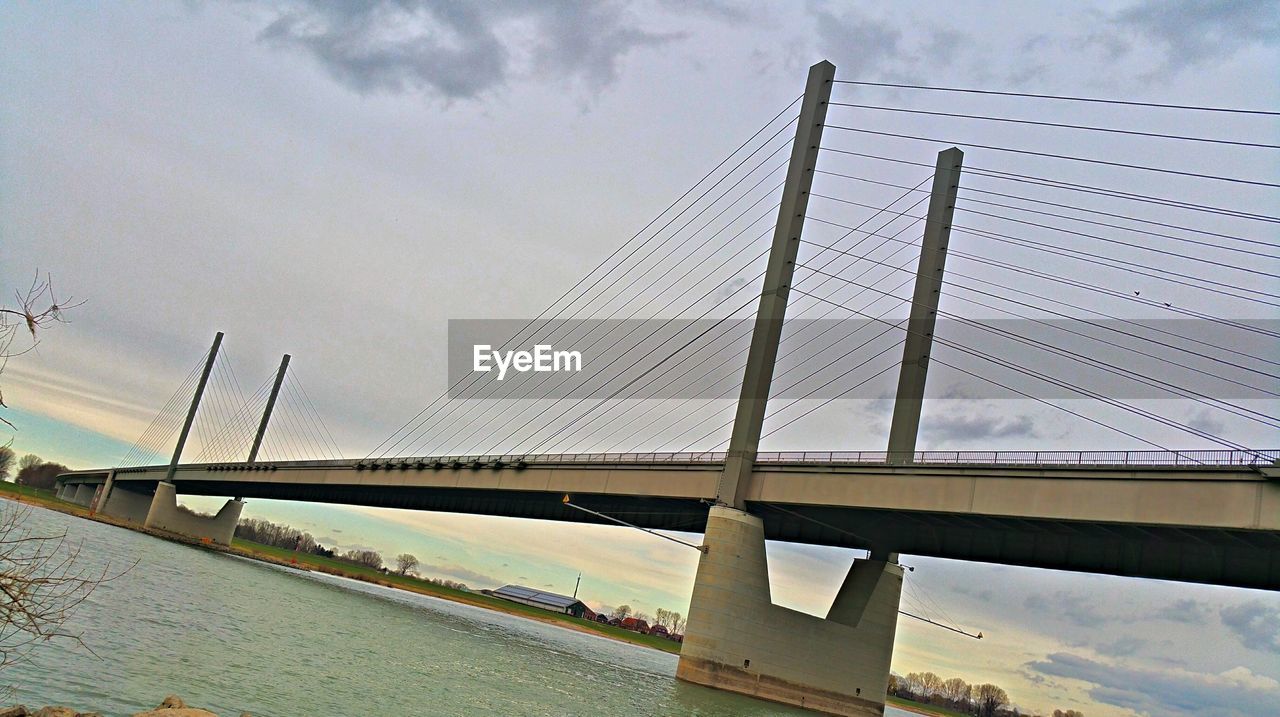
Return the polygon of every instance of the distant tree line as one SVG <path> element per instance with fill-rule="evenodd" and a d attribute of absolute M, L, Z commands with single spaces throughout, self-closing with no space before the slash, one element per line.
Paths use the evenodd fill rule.
<path fill-rule="evenodd" d="M 464 583 L 447 579 L 433 578 L 421 578 L 426 582 L 435 585 L 456 590 L 465 591 L 470 591 L 470 588 Z"/>
<path fill-rule="evenodd" d="M 338 560 L 383 572 L 391 572 L 379 551 L 368 549 L 351 549 L 340 552 L 322 545 L 308 532 L 286 525 L 263 519 L 246 518 L 238 523 L 235 533 L 236 538 L 274 547 Z M 395 557 L 395 572 L 407 576 L 420 563 L 416 557 L 406 552 Z M 433 579 L 428 582 L 458 589 L 468 589 L 463 583 Z"/>
<path fill-rule="evenodd" d="M 26 454 L 19 460 L 9 446 L 0 446 L 0 480 L 8 480 L 16 463 L 17 470 L 14 481 L 20 485 L 45 490 L 54 490 L 57 476 L 70 470 L 67 466 L 54 462 L 47 462 L 35 454 Z"/>
<path fill-rule="evenodd" d="M 266 519 L 241 519 L 235 530 L 235 537 L 269 546 L 311 554 L 333 557 L 333 552 L 322 547 L 310 533 L 285 525 L 274 523 Z"/>
<path fill-rule="evenodd" d="M 1011 706 L 1008 694 L 999 686 L 989 683 L 971 685 L 961 678 L 955 677 L 945 680 L 933 672 L 913 673 L 902 676 L 891 674 L 888 691 L 890 695 L 921 703 L 942 706 L 975 717 L 1033 717 L 1019 712 L 1017 708 Z M 1082 712 L 1074 710 L 1054 710 L 1053 717 L 1084 717 Z"/>

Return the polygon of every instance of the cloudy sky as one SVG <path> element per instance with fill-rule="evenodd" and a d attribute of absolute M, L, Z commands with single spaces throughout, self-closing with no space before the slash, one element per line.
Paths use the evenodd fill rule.
<path fill-rule="evenodd" d="M 924 2 L 863 9 L 837 3 L 519 2 L 485 5 L 409 1 L 356 6 L 319 2 L 4 3 L 0 12 L 0 289 L 25 286 L 36 269 L 49 272 L 62 292 L 88 300 L 35 351 L 8 364 L 3 385 L 15 447 L 81 468 L 117 464 L 219 332 L 248 394 L 285 354 L 345 457 L 362 457 L 446 388 L 445 339 L 448 319 L 534 317 L 801 92 L 805 68 L 823 57 L 837 64 L 837 78 L 1034 91 L 1225 107 L 1280 108 L 1280 5 L 1275 2 L 974 3 L 955 13 Z M 989 635 L 979 644 L 908 621 L 901 626 L 894 667 L 998 682 L 1027 708 L 1076 707 L 1091 715 L 1255 715 L 1280 698 L 1280 599 L 1263 593 L 912 558 L 909 601 Z M 684 609 L 695 565 L 692 551 L 613 529 L 261 501 L 246 514 L 291 522 L 332 544 L 417 553 L 429 571 L 480 586 L 512 580 L 569 591 L 580 569 L 589 602 Z M 1124 434 L 1035 403 L 945 393 L 926 408 L 921 447 L 950 449 L 1216 447 L 1214 442 L 1097 405 L 1072 405 Z M 1268 182 L 1278 181 L 1275 150 L 1168 144 L 840 108 L 830 122 L 969 143 L 1022 147 Z M 840 86 L 837 100 L 1277 143 L 1276 123 L 1267 118 L 937 96 Z M 967 148 L 965 163 L 1274 215 L 1274 188 L 1027 159 Z M 768 449 L 879 449 L 885 441 L 885 401 L 837 403 L 771 437 Z M 776 599 L 799 609 L 822 613 L 853 556 L 844 552 L 780 544 L 770 548 Z M 1122 291 L 1236 320 L 1275 320 L 1275 306 L 1126 276 Z M 1274 427 L 1199 403 L 1166 400 L 1144 404 L 1179 422 L 1255 447 L 1276 445 Z M 1143 217 L 1275 245 L 1275 224 L 1150 208 Z M 823 145 L 931 162 L 944 144 L 829 132 Z M 820 166 L 914 186 L 928 171 L 831 157 Z M 1268 289 L 1263 275 L 1201 264 L 1195 274 L 1245 294 Z M 898 192 L 845 187 L 841 196 L 882 207 Z M 1045 270 L 1103 281 L 1112 277 L 1055 259 Z M 1019 256 L 970 236 L 964 250 L 987 256 Z M 1184 247 L 1197 257 L 1241 265 L 1241 256 Z M 1153 316 L 1118 300 L 1105 307 L 1123 316 Z M 1274 400 L 1236 403 L 1274 417 Z M 1140 211 L 1098 199 L 1100 211 Z M 1156 261 L 1118 248 L 1111 257 Z M 835 241 L 812 224 L 807 237 Z M 1258 258 L 1254 271 L 1280 269 Z"/>

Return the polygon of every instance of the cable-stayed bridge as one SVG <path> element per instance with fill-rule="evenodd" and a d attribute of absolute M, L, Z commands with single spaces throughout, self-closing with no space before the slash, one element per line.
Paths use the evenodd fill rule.
<path fill-rule="evenodd" d="M 840 82 L 829 63 L 818 63 L 798 97 L 533 320 L 460 327 L 468 346 L 573 348 L 585 356 L 585 371 L 520 371 L 502 380 L 450 352 L 449 388 L 362 459 L 342 459 L 317 407 L 284 363 L 248 400 L 220 352 L 221 334 L 120 466 L 61 476 L 63 496 L 150 528 L 228 542 L 245 498 L 303 500 L 586 522 L 622 521 L 645 528 L 705 532 L 678 675 L 685 680 L 839 714 L 882 714 L 902 581 L 899 553 L 1272 589 L 1280 588 L 1280 451 L 1257 449 L 1246 436 L 1274 437 L 1280 388 L 1276 279 L 1280 277 L 1279 218 L 1252 207 L 1272 208 L 1277 183 L 1257 178 L 1258 156 L 1280 146 L 1248 140 L 1247 123 L 1276 112 L 899 86 L 879 89 L 981 99 L 976 108 L 874 104 L 860 97 L 877 83 Z M 825 620 L 770 604 L 764 539 L 863 548 Z M 997 437 L 1043 438 L 1066 424 L 1134 450 L 953 452 L 916 450 L 934 422 Z M 811 434 L 863 442 L 881 420 L 888 426 L 887 451 L 762 451 L 767 440 L 806 444 Z M 1073 108 L 1099 106 L 1166 114 L 1122 127 L 1076 121 Z M 211 520 L 176 511 L 176 492 L 235 497 Z M 925 412 L 925 397 L 966 399 L 986 415 Z M 1035 99 L 1038 115 L 994 115 L 996 99 Z M 1209 130 L 1154 131 L 1184 115 L 1213 117 Z M 1010 134 L 960 143 L 951 133 L 989 125 Z M 1039 131 L 1069 133 L 1070 144 L 1036 144 Z M 1176 164 L 1169 153 L 1128 144 L 1139 141 L 1179 147 Z M 921 144 L 944 147 L 933 163 L 919 162 Z M 196 460 L 181 462 L 189 440 Z"/>

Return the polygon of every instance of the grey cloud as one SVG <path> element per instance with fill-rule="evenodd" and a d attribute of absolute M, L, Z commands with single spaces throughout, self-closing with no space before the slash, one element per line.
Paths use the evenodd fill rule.
<path fill-rule="evenodd" d="M 486 574 L 458 565 L 446 563 L 438 564 L 425 564 L 418 566 L 419 574 L 434 576 L 442 574 L 472 585 L 502 585 L 504 581 Z"/>
<path fill-rule="evenodd" d="M 938 444 L 954 441 L 962 442 L 986 439 L 1018 437 L 1035 438 L 1039 435 L 1030 417 L 1023 415 L 1007 419 L 994 415 L 977 415 L 954 414 L 948 415 L 931 416 L 920 427 L 926 437 Z"/>
<path fill-rule="evenodd" d="M 747 6 L 741 6 L 719 0 L 660 0 L 660 6 L 680 11 L 705 15 L 716 19 L 738 23 L 748 20 L 752 16 Z"/>
<path fill-rule="evenodd" d="M 1175 602 L 1162 608 L 1155 613 L 1155 617 L 1159 619 L 1189 624 L 1205 624 L 1209 613 L 1209 606 L 1203 602 L 1192 599 L 1184 599 Z"/>
<path fill-rule="evenodd" d="M 1140 3 L 1117 13 L 1114 19 L 1121 25 L 1149 40 L 1162 49 L 1164 56 L 1162 71 L 1170 74 L 1205 62 L 1227 59 L 1254 45 L 1273 46 L 1280 44 L 1280 0 L 1145 0 Z"/>
<path fill-rule="evenodd" d="M 1248 715 L 1270 714 L 1280 695 L 1280 686 L 1275 681 L 1240 668 L 1218 675 L 1177 670 L 1160 671 L 1109 664 L 1068 653 L 1055 653 L 1026 665 L 1029 670 L 1047 675 L 1084 681 L 1093 685 L 1087 693 L 1094 700 L 1134 711 L 1139 714 L 1173 717 L 1244 717 Z"/>
<path fill-rule="evenodd" d="M 1047 76 L 1050 66 L 1045 63 L 1037 63 L 1033 64 L 1028 64 L 1015 71 L 1008 73 L 1006 77 L 1007 81 L 1014 87 L 1026 87 L 1046 76 Z"/>
<path fill-rule="evenodd" d="M 978 590 L 972 589 L 967 586 L 958 584 L 952 584 L 951 589 L 957 593 L 971 596 L 983 601 L 990 601 L 994 596 L 994 592 L 990 589 L 985 589 Z"/>
<path fill-rule="evenodd" d="M 1040 594 L 1029 595 L 1024 601 L 1025 608 L 1035 611 L 1053 613 L 1061 616 L 1073 624 L 1083 627 L 1094 628 L 1099 627 L 1113 620 L 1113 618 L 1101 614 L 1085 596 L 1069 593 L 1065 591 L 1059 591 L 1050 595 Z"/>
<path fill-rule="evenodd" d="M 358 543 L 344 544 L 338 543 L 335 539 L 334 544 L 325 546 L 339 553 L 350 550 L 359 551 L 365 551 L 380 552 L 376 548 L 366 545 Z"/>
<path fill-rule="evenodd" d="M 1222 435 L 1225 430 L 1225 425 L 1221 420 L 1215 419 L 1208 409 L 1201 409 L 1195 413 L 1186 421 L 1186 425 L 1197 430 L 1216 435 Z"/>
<path fill-rule="evenodd" d="M 1099 654 L 1116 657 L 1125 657 L 1133 655 L 1146 644 L 1146 640 L 1133 637 L 1122 637 L 1112 642 L 1097 645 L 1095 649 Z"/>
<path fill-rule="evenodd" d="M 932 63 L 949 63 L 955 58 L 967 38 L 963 33 L 948 29 L 935 29 L 928 33 L 928 40 L 924 47 L 924 54 Z"/>
<path fill-rule="evenodd" d="M 606 0 L 579 3 L 565 2 L 456 3 L 443 0 L 410 0 L 363 3 L 333 3 L 320 0 L 296 0 L 275 6 L 277 15 L 259 34 L 261 40 L 277 46 L 303 51 L 315 58 L 337 81 L 362 94 L 423 91 L 450 99 L 470 99 L 499 87 L 516 77 L 577 81 L 598 89 L 617 78 L 621 58 L 636 48 L 662 44 L 680 35 L 643 30 L 626 6 Z"/>
<path fill-rule="evenodd" d="M 1120 60 L 1132 51 L 1132 42 L 1111 31 L 1089 33 L 1074 40 L 1070 44 L 1075 50 L 1094 49 L 1100 51 L 1102 57 L 1109 62 L 1115 62 Z M 1104 24 L 1108 22 L 1104 19 L 1098 21 Z"/>
<path fill-rule="evenodd" d="M 902 60 L 901 31 L 887 22 L 860 13 L 852 8 L 840 16 L 823 8 L 814 8 L 813 13 L 816 24 L 820 50 L 823 55 L 841 58 L 837 63 L 846 77 L 860 79 L 876 76 L 881 68 L 892 61 L 896 63 Z"/>
<path fill-rule="evenodd" d="M 1220 617 L 1224 625 L 1232 631 L 1246 648 L 1280 654 L 1280 609 L 1269 606 L 1258 600 L 1254 600 L 1242 604 L 1223 607 L 1220 611 Z"/>
<path fill-rule="evenodd" d="M 723 286 L 716 290 L 716 298 L 726 299 L 731 296 L 744 286 L 748 281 L 746 277 L 740 276 L 736 276 L 725 282 Z"/>

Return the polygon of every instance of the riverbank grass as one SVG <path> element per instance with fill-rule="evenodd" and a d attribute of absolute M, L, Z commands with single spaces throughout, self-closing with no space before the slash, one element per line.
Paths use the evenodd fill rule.
<path fill-rule="evenodd" d="M 958 711 L 942 706 L 922 703 L 889 695 L 886 700 L 889 705 L 918 714 L 940 717 L 971 717 L 966 713 Z"/>
<path fill-rule="evenodd" d="M 235 538 L 231 546 L 234 552 L 279 563 L 290 564 L 331 574 L 481 607 L 559 625 L 609 638 L 677 654 L 680 650 L 680 643 L 657 636 L 646 635 L 616 627 L 552 612 L 478 593 L 441 586 L 422 579 L 379 570 L 313 554 L 302 553 Z"/>
<path fill-rule="evenodd" d="M 59 499 L 55 491 L 34 488 L 7 481 L 0 481 L 0 493 L 7 497 L 18 501 L 84 517 L 88 515 L 88 510 L 82 506 Z"/>

